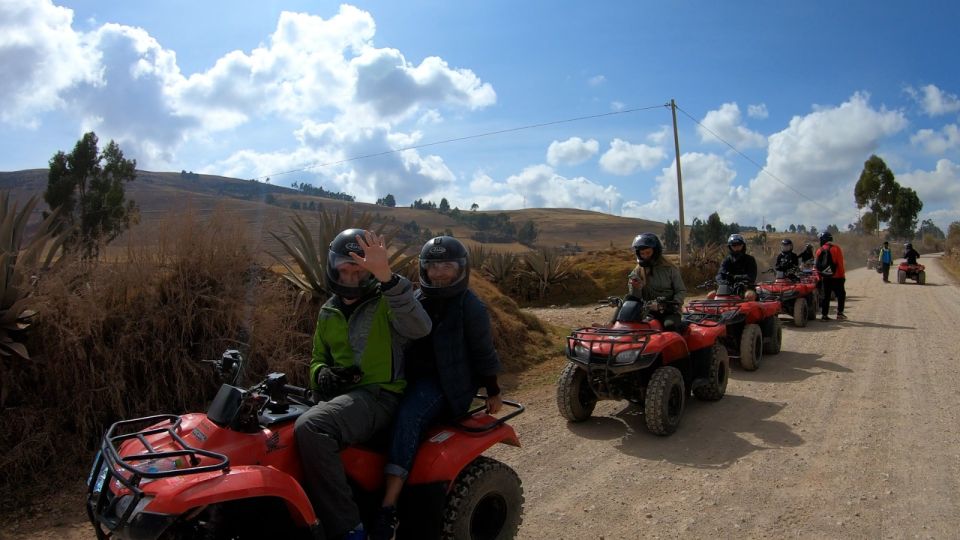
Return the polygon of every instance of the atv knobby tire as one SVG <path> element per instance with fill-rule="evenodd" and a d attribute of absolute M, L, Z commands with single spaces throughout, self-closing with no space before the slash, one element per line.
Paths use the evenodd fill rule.
<path fill-rule="evenodd" d="M 597 397 L 588 384 L 587 375 L 585 371 L 572 362 L 568 362 L 561 373 L 557 383 L 557 404 L 560 414 L 570 422 L 579 422 L 589 419 L 597 403 Z"/>
<path fill-rule="evenodd" d="M 450 491 L 443 512 L 441 539 L 451 540 L 470 539 L 497 540 L 507 540 L 515 537 L 522 520 L 524 497 L 520 479 L 514 470 L 503 463 L 481 455 L 473 461 L 461 472 Z"/>
<path fill-rule="evenodd" d="M 665 366 L 657 369 L 652 376 L 646 390 L 644 409 L 645 422 L 649 431 L 658 435 L 668 435 L 676 431 L 681 418 L 687 393 L 684 387 L 683 375 L 677 368 L 670 366 Z"/>
<path fill-rule="evenodd" d="M 815 290 L 811 296 L 811 300 L 808 306 L 808 320 L 815 320 L 818 312 L 821 306 L 821 298 L 819 292 Z"/>
<path fill-rule="evenodd" d="M 897 275 L 897 280 L 898 284 L 902 284 L 905 283 L 906 279 L 906 272 L 902 270 L 898 270 Z"/>
<path fill-rule="evenodd" d="M 772 355 L 780 353 L 782 342 L 782 323 L 777 315 L 768 318 L 767 326 L 768 324 L 769 335 L 763 339 L 763 353 Z"/>
<path fill-rule="evenodd" d="M 708 384 L 697 386 L 692 390 L 696 398 L 706 401 L 716 401 L 720 399 L 724 396 L 728 381 L 729 371 L 729 357 L 726 348 L 720 343 L 714 343 L 710 351 L 710 356 L 707 376 Z"/>
<path fill-rule="evenodd" d="M 763 339 L 761 330 L 759 326 L 755 324 L 745 324 L 740 342 L 740 356 L 739 360 L 742 368 L 748 371 L 753 371 L 759 368 L 762 360 L 763 348 Z"/>
<path fill-rule="evenodd" d="M 806 299 L 802 298 L 798 298 L 794 301 L 793 310 L 793 324 L 797 327 L 806 327 L 808 320 L 808 311 L 809 311 Z"/>
<path fill-rule="evenodd" d="M 917 283 L 921 285 L 925 285 L 925 271 L 920 271 L 918 274 L 917 279 Z"/>

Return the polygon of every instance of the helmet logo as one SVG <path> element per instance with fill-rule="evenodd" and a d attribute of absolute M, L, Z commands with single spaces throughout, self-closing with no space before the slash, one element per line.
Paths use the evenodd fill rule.
<path fill-rule="evenodd" d="M 357 252 L 361 252 L 362 250 L 360 246 L 355 242 L 350 242 L 345 245 L 345 247 L 348 251 Z"/>
<path fill-rule="evenodd" d="M 447 252 L 446 248 L 442 246 L 435 246 L 430 248 L 429 253 L 434 254 L 442 254 Z"/>

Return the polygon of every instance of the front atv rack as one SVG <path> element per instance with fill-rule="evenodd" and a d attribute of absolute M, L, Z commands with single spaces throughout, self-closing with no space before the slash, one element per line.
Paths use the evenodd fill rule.
<path fill-rule="evenodd" d="M 127 524 L 144 495 L 141 484 L 144 480 L 150 481 L 161 478 L 208 472 L 229 470 L 229 458 L 222 454 L 192 447 L 179 435 L 181 420 L 179 416 L 167 414 L 115 422 L 104 436 L 88 480 L 88 494 L 87 513 L 100 539 L 110 537 L 101 530 L 100 523 L 112 531 Z M 174 443 L 179 449 L 158 451 L 147 438 L 158 435 Z M 128 441 L 136 441 L 143 452 L 121 456 L 119 452 L 121 446 Z M 120 486 L 129 490 L 131 499 L 120 505 L 121 493 L 114 493 L 110 488 L 114 481 Z M 150 466 L 158 464 L 165 465 L 172 462 L 176 467 L 165 469 Z M 207 464 L 202 464 L 202 458 L 207 458 Z M 179 459 L 186 465 L 180 468 Z M 146 425 L 145 429 L 131 429 Z"/>
<path fill-rule="evenodd" d="M 586 364 L 603 363 L 609 367 L 617 354 L 627 349 L 640 348 L 642 354 L 650 340 L 651 335 L 658 333 L 658 330 L 646 329 L 617 329 L 598 327 L 585 327 L 574 330 L 567 338 L 567 356 L 583 360 Z M 584 345 L 589 353 L 588 358 L 582 358 L 575 354 L 577 344 Z M 604 347 L 594 348 L 594 344 L 609 344 L 608 348 Z M 601 350 L 607 348 L 607 353 Z M 615 347 L 619 345 L 627 347 Z"/>

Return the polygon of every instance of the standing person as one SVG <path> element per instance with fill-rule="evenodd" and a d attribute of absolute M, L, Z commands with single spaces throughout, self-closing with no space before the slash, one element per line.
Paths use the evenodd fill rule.
<path fill-rule="evenodd" d="M 904 243 L 904 257 L 908 265 L 917 265 L 918 263 L 917 259 L 921 255 L 913 248 L 912 243 Z"/>
<path fill-rule="evenodd" d="M 878 257 L 879 262 L 881 265 L 883 281 L 889 283 L 889 271 L 893 261 L 891 249 L 889 247 L 889 242 L 885 241 L 879 252 Z"/>
<path fill-rule="evenodd" d="M 821 247 L 817 250 L 815 258 L 817 271 L 820 275 L 822 291 L 821 310 L 821 321 L 831 320 L 828 316 L 831 293 L 835 294 L 837 299 L 837 309 L 836 318 L 840 320 L 848 320 L 843 312 L 845 305 L 845 267 L 841 248 L 833 243 L 832 233 L 824 231 L 819 237 Z"/>
<path fill-rule="evenodd" d="M 326 271 L 326 283 L 333 295 L 321 308 L 313 340 L 313 354 L 310 370 L 311 387 L 324 399 L 295 420 L 295 434 L 304 476 L 304 488 L 320 520 L 328 538 L 363 539 L 365 535 L 357 506 L 353 500 L 339 453 L 346 446 L 366 441 L 392 421 L 404 387 L 402 346 L 406 341 L 426 336 L 431 330 L 431 320 L 414 295 L 412 285 L 407 279 L 391 271 L 382 237 L 361 229 L 346 229 L 330 243 Z"/>
<path fill-rule="evenodd" d="M 428 241 L 422 248 L 419 259 L 420 288 L 418 297 L 433 323 L 433 331 L 429 336 L 414 341 L 407 354 L 406 371 L 408 386 L 400 405 L 393 427 L 387 462 L 384 500 L 371 534 L 371 540 L 387 540 L 393 537 L 398 522 L 396 506 L 403 485 L 412 467 L 418 447 L 429 426 L 439 420 L 451 420 L 466 413 L 479 387 L 485 387 L 487 412 L 494 414 L 501 410 L 502 404 L 497 378 L 501 365 L 492 341 L 490 318 L 485 305 L 468 287 L 470 271 L 468 253 L 463 244 L 451 236 L 439 236 Z"/>
<path fill-rule="evenodd" d="M 777 257 L 774 268 L 776 271 L 786 273 L 791 271 L 795 272 L 799 270 L 800 260 L 797 254 L 793 253 L 793 245 L 792 240 L 788 238 L 784 238 L 781 242 L 781 251 Z"/>
<path fill-rule="evenodd" d="M 727 242 L 729 254 L 722 261 L 716 278 L 716 282 L 730 282 L 736 276 L 746 276 L 748 281 L 747 289 L 744 294 L 744 298 L 748 300 L 754 300 L 757 296 L 754 288 L 758 273 L 756 260 L 753 256 L 746 253 L 747 249 L 746 242 L 741 234 L 731 234 Z"/>
<path fill-rule="evenodd" d="M 814 258 L 814 250 L 812 244 L 806 243 L 804 251 L 799 254 L 799 259 L 802 266 L 812 265 Z"/>
<path fill-rule="evenodd" d="M 632 245 L 638 264 L 628 277 L 628 294 L 648 302 L 651 315 L 662 323 L 665 330 L 677 331 L 681 320 L 680 308 L 684 301 L 686 290 L 679 269 L 664 257 L 662 244 L 656 234 L 650 233 L 643 233 L 634 238 Z M 662 305 L 656 303 L 657 298 L 663 298 L 672 303 Z"/>

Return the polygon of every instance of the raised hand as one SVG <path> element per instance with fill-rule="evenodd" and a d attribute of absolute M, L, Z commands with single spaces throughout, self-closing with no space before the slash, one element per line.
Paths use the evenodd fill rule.
<path fill-rule="evenodd" d="M 390 280 L 392 275 L 384 242 L 384 238 L 371 231 L 367 231 L 364 236 L 357 235 L 356 240 L 363 250 L 365 256 L 361 257 L 357 253 L 349 252 L 349 256 L 360 266 L 370 272 L 378 281 L 385 282 Z"/>

